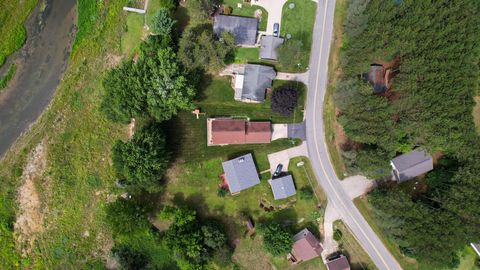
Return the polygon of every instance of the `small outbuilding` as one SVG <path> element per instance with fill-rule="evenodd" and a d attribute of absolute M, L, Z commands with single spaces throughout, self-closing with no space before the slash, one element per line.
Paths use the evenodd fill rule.
<path fill-rule="evenodd" d="M 264 35 L 261 40 L 260 55 L 260 59 L 271 60 L 276 60 L 278 59 L 277 50 L 284 42 L 284 38 L 277 37 L 270 35 Z"/>
<path fill-rule="evenodd" d="M 288 175 L 274 179 L 272 179 L 268 181 L 272 189 L 273 194 L 275 200 L 284 199 L 288 197 L 292 196 L 296 194 L 296 191 L 293 179 L 291 175 Z"/>
<path fill-rule="evenodd" d="M 291 253 L 288 256 L 289 261 L 293 264 L 298 264 L 298 263 L 310 260 L 320 256 L 323 250 L 323 248 L 320 242 L 309 230 L 305 228 L 294 236 L 293 239 L 294 242 Z"/>
<path fill-rule="evenodd" d="M 341 254 L 341 255 L 335 257 L 327 260 L 326 265 L 328 270 L 349 270 L 351 269 L 347 258 L 345 255 Z"/>
<path fill-rule="evenodd" d="M 224 170 L 224 176 L 228 185 L 229 190 L 232 195 L 240 193 L 243 190 L 247 189 L 260 183 L 260 179 L 254 162 L 252 154 L 247 154 L 224 162 L 223 161 L 222 166 Z"/>
<path fill-rule="evenodd" d="M 384 65 L 373 63 L 375 64 L 371 64 L 370 68 L 370 72 L 368 74 L 368 79 L 369 83 L 373 86 L 374 91 L 372 91 L 376 94 L 380 94 L 386 92 L 390 87 L 391 86 L 390 81 L 390 74 L 391 70 L 386 68 L 385 67 Z"/>
<path fill-rule="evenodd" d="M 244 65 L 236 66 L 233 72 L 234 78 L 234 83 L 233 83 L 235 92 L 234 99 L 238 101 L 256 103 L 260 103 L 265 101 L 266 91 L 272 87 L 272 83 L 276 76 L 277 75 L 273 67 L 261 65 L 253 64 L 248 64 Z"/>
<path fill-rule="evenodd" d="M 433 170 L 433 158 L 424 151 L 419 149 L 416 149 L 410 152 L 399 156 L 391 160 L 391 164 L 393 172 L 395 179 L 399 182 L 403 182 L 412 178 L 416 177 Z"/>
<path fill-rule="evenodd" d="M 216 15 L 213 19 L 213 30 L 216 36 L 220 37 L 223 32 L 230 32 L 234 37 L 236 45 L 241 45 L 254 46 L 256 43 L 258 27 L 259 23 L 257 18 L 244 17 L 234 16 L 220 15 Z"/>

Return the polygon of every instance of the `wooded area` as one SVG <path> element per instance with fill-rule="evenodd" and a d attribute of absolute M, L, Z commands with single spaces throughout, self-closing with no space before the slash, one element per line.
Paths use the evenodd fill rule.
<path fill-rule="evenodd" d="M 480 202 L 477 192 L 480 181 L 480 168 L 477 163 L 480 158 L 480 139 L 475 130 L 472 113 L 475 103 L 473 97 L 478 94 L 480 50 L 478 34 L 480 30 L 480 1 L 402 1 L 356 0 L 349 1 L 341 58 L 342 76 L 335 91 L 335 101 L 340 111 L 338 120 L 354 146 L 343 149 L 342 156 L 349 173 L 362 173 L 373 178 L 379 178 L 390 174 L 389 160 L 397 155 L 421 146 L 432 154 L 437 153 L 444 157 L 426 177 L 427 190 L 413 194 L 400 187 L 385 187 L 374 192 L 369 198 L 380 226 L 386 234 L 395 240 L 403 253 L 435 268 L 455 266 L 458 262 L 457 252 L 470 242 L 480 241 Z M 397 75 L 392 79 L 392 88 L 382 95 L 374 95 L 372 86 L 362 78 L 362 74 L 368 73 L 371 63 L 398 63 Z"/>

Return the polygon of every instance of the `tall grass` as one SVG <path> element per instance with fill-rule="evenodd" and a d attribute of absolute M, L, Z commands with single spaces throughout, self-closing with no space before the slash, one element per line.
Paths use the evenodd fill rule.
<path fill-rule="evenodd" d="M 0 92 L 7 86 L 9 82 L 14 76 L 16 72 L 16 66 L 15 64 L 11 64 L 8 69 L 4 76 L 0 78 Z"/>

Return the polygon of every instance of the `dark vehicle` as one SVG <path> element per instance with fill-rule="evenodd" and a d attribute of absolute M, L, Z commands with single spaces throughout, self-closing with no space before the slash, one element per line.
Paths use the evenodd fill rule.
<path fill-rule="evenodd" d="M 279 23 L 274 23 L 273 28 L 273 36 L 278 37 L 279 35 Z"/>
<path fill-rule="evenodd" d="M 275 171 L 273 175 L 273 177 L 277 177 L 280 176 L 280 175 L 282 171 L 283 166 L 282 164 L 278 164 Z"/>

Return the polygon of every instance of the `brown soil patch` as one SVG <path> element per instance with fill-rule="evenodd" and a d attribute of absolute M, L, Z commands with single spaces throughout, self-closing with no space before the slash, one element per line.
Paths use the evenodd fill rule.
<path fill-rule="evenodd" d="M 16 221 L 14 225 L 14 229 L 16 236 L 17 245 L 21 251 L 22 256 L 26 256 L 32 252 L 33 246 L 37 235 L 44 230 L 43 225 L 44 212 L 36 186 L 36 182 L 40 181 L 45 170 L 46 164 L 46 151 L 43 142 L 34 149 L 28 158 L 27 162 L 20 180 L 22 184 L 19 189 L 17 198 L 19 209 Z"/>
<path fill-rule="evenodd" d="M 480 133 L 480 96 L 475 96 L 474 99 L 476 101 L 476 105 L 473 110 L 473 112 L 474 122 L 478 133 Z"/>
<path fill-rule="evenodd" d="M 432 155 L 433 163 L 435 165 L 437 165 L 440 159 L 441 159 L 446 155 L 442 152 L 437 152 Z"/>
<path fill-rule="evenodd" d="M 133 136 L 135 132 L 136 122 L 137 121 L 133 118 L 132 117 L 130 124 L 128 126 L 128 137 L 130 140 Z"/>

